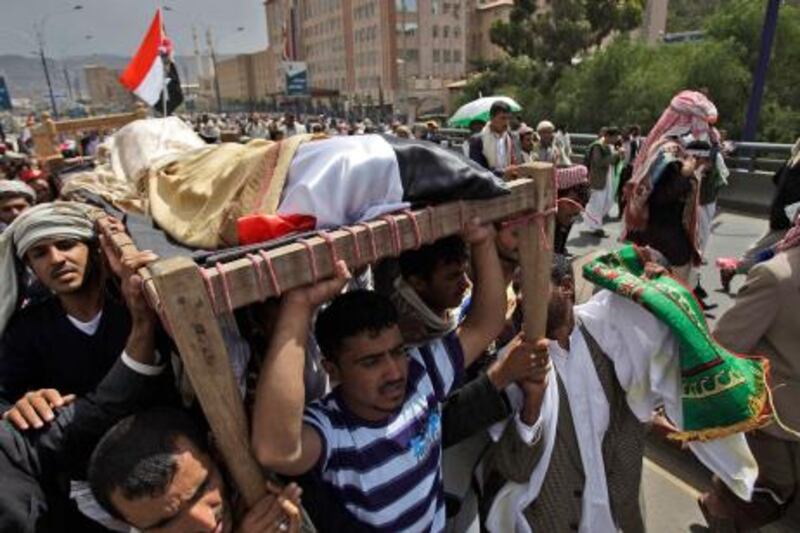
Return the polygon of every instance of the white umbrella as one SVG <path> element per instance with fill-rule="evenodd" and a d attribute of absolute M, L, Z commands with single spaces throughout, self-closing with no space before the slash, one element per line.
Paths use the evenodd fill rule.
<path fill-rule="evenodd" d="M 468 127 L 470 123 L 477 120 L 485 122 L 489 122 L 489 112 L 492 105 L 498 101 L 502 101 L 508 104 L 514 113 L 521 111 L 521 107 L 516 101 L 509 97 L 503 96 L 492 96 L 479 98 L 464 105 L 459 108 L 447 122 L 452 127 Z"/>

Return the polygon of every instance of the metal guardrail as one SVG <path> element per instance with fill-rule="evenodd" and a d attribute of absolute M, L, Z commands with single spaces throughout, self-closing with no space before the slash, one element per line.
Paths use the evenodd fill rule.
<path fill-rule="evenodd" d="M 734 142 L 734 151 L 724 159 L 730 171 L 729 186 L 720 191 L 719 204 L 725 207 L 746 211 L 753 214 L 763 215 L 767 213 L 773 194 L 773 186 L 771 178 L 790 156 L 792 145 L 788 144 L 753 142 Z M 596 134 L 570 133 L 572 149 L 572 161 L 582 163 L 588 145 L 596 138 Z M 446 139 L 452 149 L 459 150 L 462 144 L 469 136 L 469 130 L 444 128 L 440 130 L 441 135 Z"/>

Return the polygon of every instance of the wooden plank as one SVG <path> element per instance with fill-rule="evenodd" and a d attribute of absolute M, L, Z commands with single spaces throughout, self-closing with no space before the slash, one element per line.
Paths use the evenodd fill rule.
<path fill-rule="evenodd" d="M 413 211 L 417 218 L 422 241 L 428 242 L 460 232 L 463 224 L 475 215 L 485 222 L 492 222 L 536 208 L 534 182 L 528 179 L 520 179 L 509 183 L 512 194 L 492 199 L 446 203 L 432 208 Z M 262 259 L 255 259 L 261 270 L 261 276 L 250 259 L 242 258 L 206 270 L 217 312 L 224 312 L 229 308 L 224 286 L 227 285 L 231 306 L 235 309 L 279 294 L 273 286 Z M 397 255 L 393 245 L 390 224 L 383 219 L 367 223 L 375 236 L 376 258 L 372 253 L 369 231 L 364 226 L 352 226 L 362 257 L 357 259 L 353 236 L 341 229 L 329 233 L 338 258 L 346 261 L 350 268 L 354 269 L 376 260 Z M 304 244 L 292 243 L 265 253 L 272 263 L 281 292 L 313 282 L 310 254 Z M 312 237 L 308 242 L 315 259 L 319 280 L 333 275 L 330 246 L 322 237 Z M 404 213 L 389 216 L 396 222 L 399 229 L 402 251 L 415 248 L 417 243 L 411 220 Z"/>
<path fill-rule="evenodd" d="M 54 122 L 48 112 L 43 112 L 40 125 L 35 128 L 33 132 L 34 150 L 40 165 L 51 171 L 60 167 L 63 161 L 63 157 L 58 149 L 59 143 L 58 134 L 86 130 L 112 128 L 118 128 L 138 119 L 147 118 L 147 109 L 142 103 L 138 103 L 134 112 L 67 120 Z"/>
<path fill-rule="evenodd" d="M 521 281 L 523 313 L 523 330 L 527 338 L 531 340 L 545 337 L 552 265 L 555 216 L 553 209 L 556 204 L 555 200 L 554 169 L 553 164 L 536 162 L 522 169 L 522 175 L 530 176 L 535 184 L 536 212 L 542 217 L 538 220 L 534 218 L 519 230 L 519 245 L 520 263 L 522 271 Z"/>
<path fill-rule="evenodd" d="M 32 133 L 34 144 L 34 150 L 38 159 L 45 161 L 55 157 L 60 157 L 60 153 L 57 148 L 58 144 L 56 137 L 57 134 L 55 124 L 48 112 L 43 112 L 41 116 L 41 124 L 35 128 Z"/>
<path fill-rule="evenodd" d="M 118 128 L 138 119 L 147 117 L 147 110 L 137 104 L 137 109 L 133 112 L 113 114 L 77 119 L 72 119 L 55 122 L 55 128 L 57 133 L 63 133 L 74 132 L 84 130 L 111 128 Z"/>
<path fill-rule="evenodd" d="M 249 444 L 249 428 L 243 406 L 216 317 L 212 312 L 204 284 L 199 278 L 197 266 L 189 258 L 176 258 L 159 262 L 148 268 L 141 269 L 139 273 L 143 278 L 152 279 L 158 292 L 163 295 L 160 300 L 163 311 L 162 320 L 166 321 L 175 342 L 196 395 L 214 434 L 216 442 L 237 485 L 249 507 L 264 496 L 264 480 L 259 466 L 252 455 Z M 111 218 L 101 210 L 93 215 L 99 231 L 108 237 L 116 250 L 123 257 L 139 251 L 126 232 L 114 230 Z M 154 291 L 152 285 L 144 285 Z"/>
<path fill-rule="evenodd" d="M 226 347 L 216 317 L 212 311 L 205 286 L 195 263 L 189 257 L 175 257 L 154 263 L 149 267 L 174 339 L 198 400 L 214 434 L 216 447 L 221 453 L 228 469 L 248 508 L 258 502 L 265 494 L 265 483 L 261 468 L 251 453 L 248 425 L 242 399 L 237 387 Z"/>

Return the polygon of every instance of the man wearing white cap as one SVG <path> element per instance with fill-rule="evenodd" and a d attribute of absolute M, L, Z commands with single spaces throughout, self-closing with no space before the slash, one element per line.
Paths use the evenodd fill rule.
<path fill-rule="evenodd" d="M 0 180 L 0 233 L 10 224 L 25 210 L 31 207 L 35 203 L 36 195 L 35 191 L 24 182 L 16 180 Z"/>
<path fill-rule="evenodd" d="M 533 161 L 534 153 L 534 130 L 526 124 L 523 123 L 517 133 L 520 143 L 520 150 L 523 163 L 528 163 Z"/>
<path fill-rule="evenodd" d="M 570 162 L 563 153 L 561 149 L 555 144 L 554 137 L 555 127 L 553 123 L 547 120 L 542 120 L 537 126 L 536 131 L 539 138 L 532 155 L 532 160 L 552 163 L 557 166 L 568 166 Z"/>

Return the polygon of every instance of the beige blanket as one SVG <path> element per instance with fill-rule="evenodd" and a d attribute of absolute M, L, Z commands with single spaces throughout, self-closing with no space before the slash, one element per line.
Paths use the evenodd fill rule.
<path fill-rule="evenodd" d="M 301 135 L 279 142 L 252 140 L 246 144 L 224 143 L 190 151 L 161 161 L 152 168 L 138 185 L 139 191 L 148 200 L 147 213 L 173 238 L 186 245 L 209 249 L 238 245 L 236 222 L 243 215 L 256 212 L 266 214 L 275 213 L 287 175 L 290 163 L 299 145 L 311 139 L 312 135 Z"/>

